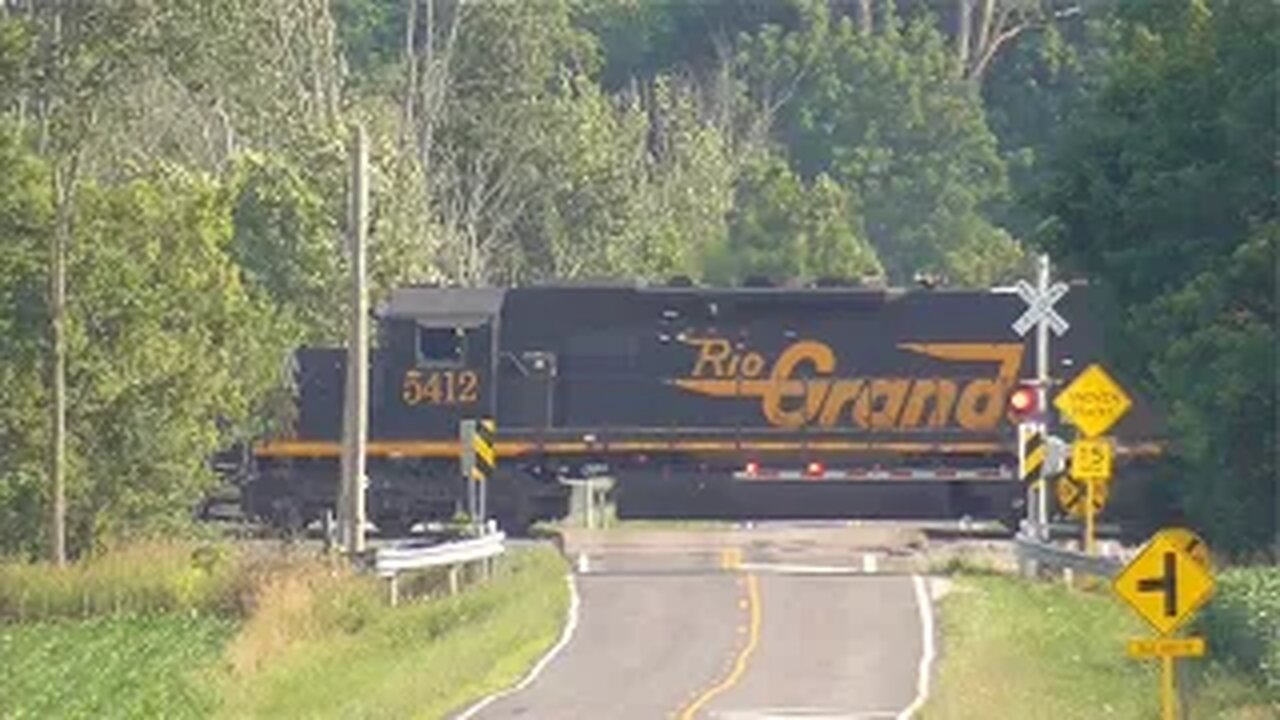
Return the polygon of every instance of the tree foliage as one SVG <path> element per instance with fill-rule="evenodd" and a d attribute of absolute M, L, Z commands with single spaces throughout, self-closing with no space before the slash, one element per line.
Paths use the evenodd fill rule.
<path fill-rule="evenodd" d="M 1106 284 L 1122 314 L 1123 361 L 1167 407 L 1179 452 L 1170 473 L 1175 506 L 1224 550 L 1238 552 L 1265 546 L 1275 536 L 1276 244 L 1279 225 L 1274 168 L 1277 71 L 1274 61 L 1280 42 L 1273 5 L 1248 2 L 1178 2 L 1155 0 L 1127 6 L 1118 26 L 1121 39 L 1105 80 L 1054 161 L 1051 181 L 1039 196 L 1040 207 L 1051 217 L 1043 237 L 1050 248 Z"/>
<path fill-rule="evenodd" d="M 956 78 L 943 37 L 925 22 L 911 23 L 900 33 L 864 35 L 849 19 L 835 20 L 827 12 L 815 12 L 804 31 L 788 33 L 769 26 L 744 46 L 742 61 L 752 99 L 775 124 L 774 136 L 786 147 L 798 174 L 811 179 L 823 173 L 856 193 L 861 200 L 866 233 L 891 278 L 901 283 L 917 272 L 937 273 L 963 284 L 986 284 L 1000 278 L 1016 266 L 1020 254 L 1012 237 L 984 216 L 984 207 L 1002 198 L 1009 188 L 995 138 L 985 126 L 981 102 L 970 85 Z"/>
<path fill-rule="evenodd" d="M 49 249 L 64 246 L 70 263 L 71 494 L 76 546 L 182 517 L 210 480 L 202 461 L 214 447 L 266 425 L 283 391 L 279 371 L 294 343 L 340 343 L 345 331 L 347 138 L 352 120 L 369 127 L 373 182 L 369 258 L 375 298 L 403 283 L 508 284 L 582 277 L 739 283 L 759 274 L 790 284 L 881 275 L 903 284 L 922 271 L 964 287 L 1004 281 L 1023 267 L 1023 246 L 1033 238 L 1109 290 L 1120 310 L 1120 362 L 1168 407 L 1184 465 L 1166 487 L 1179 504 L 1233 548 L 1257 547 L 1266 531 L 1267 473 L 1274 472 L 1273 379 L 1264 371 L 1275 359 L 1272 261 L 1276 234 L 1274 181 L 1275 11 L 1260 0 L 1145 0 L 1117 3 L 1046 0 L 720 0 L 657 3 L 638 0 L 171 0 L 0 3 L 0 393 L 0 550 L 38 551 L 48 502 Z"/>

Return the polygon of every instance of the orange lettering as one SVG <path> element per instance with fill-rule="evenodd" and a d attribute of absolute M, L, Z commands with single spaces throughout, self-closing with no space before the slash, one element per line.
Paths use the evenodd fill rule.
<path fill-rule="evenodd" d="M 699 350 L 692 373 L 693 377 L 700 377 L 706 375 L 709 368 L 712 377 L 727 377 L 734 374 L 726 369 L 725 364 L 731 357 L 731 345 L 726 339 L 689 339 L 689 343 L 698 346 Z"/>
<path fill-rule="evenodd" d="M 776 427 L 795 428 L 803 426 L 818 412 L 830 384 L 830 380 L 802 378 L 791 379 L 793 372 L 803 363 L 811 363 L 816 373 L 832 373 L 835 367 L 835 357 L 830 348 L 824 344 L 810 341 L 803 341 L 794 344 L 781 354 L 773 368 L 762 397 L 762 411 L 767 421 Z M 783 398 L 804 397 L 803 407 L 788 409 L 783 408 Z"/>
<path fill-rule="evenodd" d="M 831 391 L 826 400 L 818 423 L 825 427 L 830 427 L 836 424 L 845 407 L 856 400 L 866 384 L 860 379 L 834 381 Z"/>
<path fill-rule="evenodd" d="M 910 429 L 918 427 L 922 421 L 931 400 L 933 411 L 928 421 L 930 427 L 942 427 L 946 425 L 956 398 L 957 390 L 955 382 L 941 379 L 916 380 L 907 401 L 906 407 L 900 420 L 901 428 Z"/>
<path fill-rule="evenodd" d="M 869 390 L 860 396 L 854 408 L 854 420 L 860 427 L 889 428 L 894 427 L 906 397 L 909 381 L 901 379 L 874 379 L 870 382 Z"/>

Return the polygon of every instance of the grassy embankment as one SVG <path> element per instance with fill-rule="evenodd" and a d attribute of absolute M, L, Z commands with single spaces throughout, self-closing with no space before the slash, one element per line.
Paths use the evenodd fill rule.
<path fill-rule="evenodd" d="M 957 575 L 953 589 L 940 603 L 942 642 L 938 680 L 922 717 L 928 720 L 991 719 L 1010 718 L 1067 720 L 1103 718 L 1145 720 L 1159 717 L 1157 661 L 1131 660 L 1125 653 L 1126 639 L 1151 636 L 1145 625 L 1106 591 L 1070 590 L 1056 584 L 1035 584 L 997 575 Z M 1262 686 L 1264 679 L 1223 662 L 1227 653 L 1214 635 L 1210 635 L 1210 659 L 1181 661 L 1191 718 L 1258 720 L 1280 718 L 1280 695 L 1270 700 Z"/>
<path fill-rule="evenodd" d="M 435 597 L 387 607 L 384 587 L 376 580 L 317 558 L 250 559 L 238 553 L 192 553 L 192 546 L 169 544 L 136 547 L 60 572 L 44 566 L 0 565 L 0 717 L 435 717 L 516 680 L 557 637 L 569 598 L 561 558 L 548 548 L 515 553 L 497 563 L 494 577 L 453 597 L 441 597 L 438 577 L 423 577 L 417 589 Z"/>

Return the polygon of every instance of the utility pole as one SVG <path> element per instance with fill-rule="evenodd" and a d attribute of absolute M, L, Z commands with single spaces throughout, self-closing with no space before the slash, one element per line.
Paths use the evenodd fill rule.
<path fill-rule="evenodd" d="M 60 568 L 66 564 L 66 531 L 65 527 L 66 505 L 65 491 L 66 451 L 66 347 L 65 337 L 66 309 L 66 255 L 70 232 L 71 198 L 69 183 L 74 175 L 74 168 L 70 172 L 60 163 L 56 163 L 52 174 L 57 211 L 55 231 L 51 246 L 50 318 L 52 341 L 52 404 L 52 444 L 50 460 L 50 471 L 52 488 L 51 561 Z"/>
<path fill-rule="evenodd" d="M 352 296 L 348 346 L 346 389 L 344 401 L 344 432 L 341 468 L 340 517 L 340 538 L 345 551 L 351 554 L 364 552 L 366 451 L 368 418 L 368 350 L 366 265 L 366 248 L 368 213 L 368 151 L 366 134 L 362 125 L 358 124 L 353 128 L 351 154 L 352 165 L 349 192 L 348 246 L 352 274 Z"/>
<path fill-rule="evenodd" d="M 1051 413 L 1048 408 L 1048 397 L 1051 380 L 1049 369 L 1050 364 L 1049 321 L 1047 316 L 1036 323 L 1037 339 L 1036 381 L 1037 389 L 1037 407 L 1042 416 L 1042 425 L 1046 439 L 1051 433 Z M 1049 477 L 1047 463 L 1041 465 L 1041 479 L 1038 487 L 1037 498 L 1036 523 L 1043 540 L 1049 540 L 1048 513 Z M 1038 259 L 1037 289 L 1040 294 L 1047 297 L 1050 291 L 1051 273 L 1049 254 L 1041 254 Z"/>

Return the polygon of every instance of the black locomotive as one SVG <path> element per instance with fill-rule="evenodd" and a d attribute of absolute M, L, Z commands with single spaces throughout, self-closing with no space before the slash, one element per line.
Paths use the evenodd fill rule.
<path fill-rule="evenodd" d="M 488 500 L 492 513 L 509 531 L 566 512 L 566 479 L 601 473 L 614 477 L 620 517 L 788 518 L 1014 518 L 1020 513 L 1025 489 L 1016 478 L 1015 433 L 1006 404 L 1011 391 L 1034 371 L 1033 345 L 1010 328 L 1027 307 L 1017 295 L 1004 291 L 814 287 L 708 288 L 687 286 L 564 286 L 503 289 L 409 288 L 395 291 L 377 313 L 379 341 L 371 360 L 368 511 L 383 531 L 400 532 L 417 522 L 453 516 L 467 492 L 459 468 L 459 423 L 466 418 L 496 419 L 498 464 Z M 296 354 L 298 414 L 291 434 L 258 442 L 241 480 L 246 513 L 278 523 L 310 522 L 334 507 L 337 494 L 345 351 L 307 347 Z M 1077 284 L 1058 306 L 1072 328 L 1053 343 L 1051 372 L 1064 382 L 1101 356 L 1103 338 L 1085 286 Z M 1132 467 L 1161 449 L 1156 417 L 1139 397 L 1115 432 L 1118 460 Z"/>

